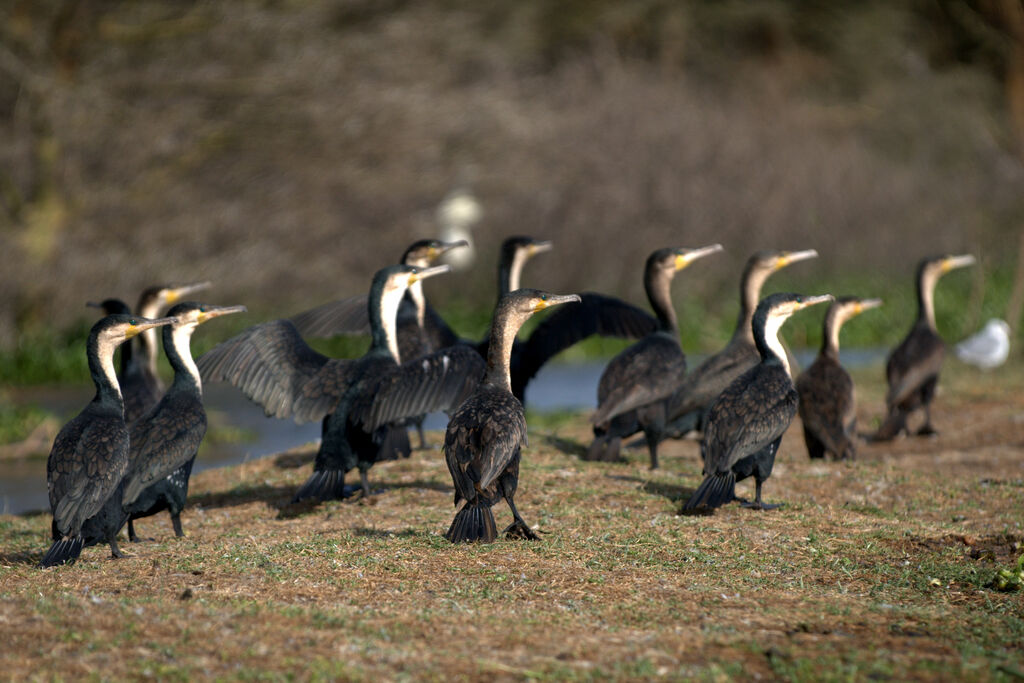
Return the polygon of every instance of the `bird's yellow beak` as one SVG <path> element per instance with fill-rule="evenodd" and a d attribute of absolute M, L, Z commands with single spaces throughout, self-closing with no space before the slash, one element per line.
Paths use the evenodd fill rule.
<path fill-rule="evenodd" d="M 720 252 L 724 249 L 721 244 L 716 244 L 705 247 L 683 251 L 675 256 L 675 267 L 676 271 L 680 271 L 695 261 L 712 254 Z"/>
<path fill-rule="evenodd" d="M 812 258 L 815 258 L 819 255 L 815 249 L 792 252 L 786 252 L 776 261 L 775 270 L 779 270 L 788 266 L 794 263 Z"/>
<path fill-rule="evenodd" d="M 941 269 L 944 274 L 952 270 L 972 265 L 976 262 L 975 256 L 968 254 L 965 255 L 961 255 L 948 257 L 942 261 Z"/>
<path fill-rule="evenodd" d="M 212 319 L 226 315 L 235 313 L 246 312 L 247 308 L 242 305 L 237 306 L 210 307 L 199 313 L 197 320 L 200 324 Z"/>

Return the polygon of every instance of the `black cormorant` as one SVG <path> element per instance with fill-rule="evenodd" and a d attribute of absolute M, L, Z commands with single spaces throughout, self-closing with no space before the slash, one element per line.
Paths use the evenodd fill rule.
<path fill-rule="evenodd" d="M 650 453 L 650 468 L 658 468 L 657 448 L 665 426 L 665 400 L 680 382 L 686 371 L 685 355 L 680 346 L 676 314 L 671 299 L 671 285 L 676 273 L 700 258 L 722 251 L 722 245 L 716 244 L 698 249 L 664 248 L 654 251 L 647 259 L 644 272 L 644 285 L 650 305 L 659 320 L 659 329 L 627 348 L 611 359 L 600 377 L 598 388 L 598 407 L 593 417 L 595 437 L 588 452 L 588 459 L 609 459 L 609 452 L 617 457 L 622 437 L 634 433 L 639 429 L 644 432 Z"/>
<path fill-rule="evenodd" d="M 180 516 L 186 501 L 189 479 L 198 449 L 206 431 L 207 421 L 203 404 L 201 379 L 190 350 L 191 336 L 199 325 L 220 316 L 246 311 L 244 306 L 222 307 L 193 302 L 175 304 L 167 313 L 178 321 L 162 329 L 164 350 L 174 374 L 173 382 L 157 404 L 130 426 L 130 463 L 125 479 L 123 506 L 128 514 L 128 533 L 130 541 L 137 541 L 133 521 L 165 510 L 169 511 L 176 536 L 183 537 Z"/>
<path fill-rule="evenodd" d="M 724 349 L 708 358 L 686 375 L 668 400 L 667 417 L 671 424 L 669 428 L 673 435 L 680 436 L 699 428 L 704 414 L 716 397 L 740 375 L 758 363 L 760 358 L 752 332 L 752 321 L 764 283 L 775 272 L 794 263 L 817 257 L 817 252 L 813 249 L 793 252 L 772 250 L 763 250 L 755 253 L 747 261 L 740 281 L 740 313 L 734 333 Z"/>
<path fill-rule="evenodd" d="M 445 536 L 454 543 L 465 541 L 493 541 L 497 535 L 491 506 L 504 497 L 512 511 L 514 522 L 503 531 L 511 537 L 538 539 L 521 516 L 513 502 L 517 487 L 521 447 L 527 441 L 527 428 L 522 403 L 511 393 L 510 358 L 513 341 L 520 326 L 535 312 L 550 306 L 579 300 L 578 295 L 554 295 L 531 289 L 518 289 L 503 296 L 496 307 L 492 322 L 486 374 L 473 393 L 456 410 L 447 427 L 444 446 L 445 458 L 455 486 L 455 506 L 462 504 Z"/>
<path fill-rule="evenodd" d="M 925 410 L 925 422 L 916 434 L 923 436 L 936 434 L 930 419 L 930 404 L 934 395 L 945 352 L 945 344 L 936 330 L 933 298 L 935 285 L 940 277 L 951 270 L 975 264 L 973 255 L 945 256 L 923 259 L 918 266 L 917 279 L 918 316 L 908 335 L 891 353 L 887 361 L 886 374 L 889 389 L 886 397 L 887 417 L 872 438 L 879 441 L 891 440 L 906 429 L 906 420 L 910 413 L 919 408 Z"/>
<path fill-rule="evenodd" d="M 326 419 L 323 438 L 316 457 L 313 474 L 296 494 L 295 500 L 309 499 L 330 500 L 344 497 L 344 475 L 354 467 L 359 467 L 363 494 L 370 494 L 366 472 L 375 462 L 390 423 L 428 412 L 453 409 L 473 388 L 484 370 L 484 363 L 472 348 L 450 347 L 399 365 L 395 323 L 398 306 L 408 286 L 419 280 L 451 270 L 447 265 L 424 269 L 397 264 L 380 270 L 374 276 L 368 302 L 373 344 L 363 357 L 351 360 L 327 358 L 307 346 L 292 323 L 283 319 L 254 326 L 205 353 L 197 363 L 204 381 L 228 381 L 241 389 L 249 398 L 263 406 L 267 415 L 304 421 Z"/>
<path fill-rule="evenodd" d="M 814 296 L 781 293 L 768 296 L 757 306 L 752 323 L 753 334 L 761 361 L 735 380 L 716 398 L 707 414 L 701 447 L 705 478 L 696 491 L 683 505 L 683 512 L 716 508 L 735 499 L 735 482 L 754 475 L 756 486 L 755 502 L 743 505 L 757 509 L 770 509 L 777 506 L 764 503 L 761 496 L 762 483 L 771 475 L 775 457 L 783 435 L 797 412 L 798 397 L 784 347 L 778 337 L 779 330 L 784 321 L 797 310 L 832 299 L 832 295 Z"/>
<path fill-rule="evenodd" d="M 124 420 L 124 405 L 113 364 L 113 355 L 117 346 L 144 330 L 173 322 L 172 318 L 151 320 L 127 315 L 109 315 L 96 322 L 91 329 L 86 348 L 90 373 L 96 388 L 95 397 L 78 415 L 63 426 L 56 437 L 47 462 L 47 484 L 53 520 L 51 529 L 54 542 L 40 563 L 41 568 L 76 561 L 83 547 L 103 542 L 109 543 L 113 557 L 122 557 L 115 537 L 128 516 L 122 510 L 123 478 L 128 466 L 129 452 L 129 436 Z"/>
<path fill-rule="evenodd" d="M 154 330 L 141 334 L 137 340 L 138 345 L 132 353 L 132 362 L 125 367 L 125 372 L 120 379 L 125 405 L 125 421 L 131 423 L 157 403 L 163 393 L 165 387 L 157 371 L 158 355 L 157 334 Z M 207 282 L 201 282 L 183 285 L 162 285 L 152 286 L 143 291 L 136 307 L 135 314 L 144 318 L 155 318 L 167 307 L 179 301 L 186 295 L 209 288 L 211 283 Z M 126 346 L 121 353 L 128 351 Z"/>
<path fill-rule="evenodd" d="M 542 321 L 526 340 L 516 339 L 512 349 L 510 368 L 513 393 L 523 402 L 526 385 L 549 359 L 587 337 L 595 335 L 631 338 L 640 338 L 655 331 L 659 323 L 649 314 L 632 305 L 613 297 L 591 292 L 583 292 L 580 302 L 564 306 Z M 310 336 L 328 336 L 365 332 L 365 324 L 357 317 L 348 313 L 356 308 L 351 299 L 333 303 L 292 318 L 302 334 Z M 551 249 L 551 243 L 524 236 L 512 236 L 503 241 L 500 252 L 498 271 L 498 298 L 519 287 L 523 267 L 530 258 Z M 488 338 L 477 341 L 460 338 L 434 310 L 426 303 L 423 318 L 423 331 L 437 348 L 462 344 L 473 346 L 486 359 Z"/>
<path fill-rule="evenodd" d="M 839 362 L 839 336 L 842 325 L 848 320 L 883 303 L 881 299 L 863 299 L 855 297 L 840 297 L 831 304 L 825 315 L 821 349 L 816 359 L 799 377 L 796 382 L 799 398 L 799 411 L 808 453 L 811 458 L 823 458 L 828 451 L 836 459 L 853 459 L 856 454 L 856 401 L 853 380 Z"/>

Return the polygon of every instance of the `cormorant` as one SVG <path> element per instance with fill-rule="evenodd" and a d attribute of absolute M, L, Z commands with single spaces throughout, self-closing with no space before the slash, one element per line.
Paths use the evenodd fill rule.
<path fill-rule="evenodd" d="M 151 320 L 127 315 L 108 315 L 94 324 L 88 338 L 86 349 L 91 377 L 96 388 L 95 397 L 78 415 L 63 426 L 56 437 L 47 461 L 47 483 L 53 520 L 51 532 L 54 542 L 40 563 L 40 568 L 76 561 L 83 547 L 103 542 L 109 543 L 113 557 L 122 557 L 115 537 L 127 518 L 122 509 L 123 478 L 128 466 L 129 436 L 124 420 L 123 401 L 113 364 L 113 354 L 118 345 L 145 330 L 173 322 L 173 318 Z"/>
<path fill-rule="evenodd" d="M 163 393 L 165 387 L 157 372 L 158 353 L 156 332 L 153 330 L 138 336 L 138 354 L 132 353 L 132 362 L 125 368 L 125 372 L 121 378 L 121 383 L 125 406 L 125 420 L 129 423 L 137 419 L 156 403 Z M 211 282 L 201 282 L 183 285 L 162 285 L 152 286 L 143 291 L 134 313 L 144 318 L 155 318 L 166 307 L 178 302 L 186 295 L 209 288 Z M 121 352 L 127 351 L 127 346 Z"/>
<path fill-rule="evenodd" d="M 848 320 L 883 303 L 881 299 L 863 299 L 855 297 L 842 297 L 835 300 L 828 309 L 824 319 L 822 345 L 816 360 L 797 378 L 796 385 L 799 396 L 799 411 L 809 458 L 823 458 L 828 451 L 836 459 L 853 459 L 856 454 L 856 401 L 853 380 L 839 362 L 839 336 L 842 325 Z"/>
<path fill-rule="evenodd" d="M 999 319 L 990 319 L 982 330 L 955 345 L 955 354 L 961 361 L 986 370 L 1000 366 L 1007 360 L 1010 348 L 1010 326 L 1006 321 Z"/>
<path fill-rule="evenodd" d="M 426 300 L 420 280 L 409 287 L 398 309 L 396 330 L 400 362 L 405 362 L 457 343 L 458 339 Z M 331 302 L 292 317 L 291 321 L 304 337 L 328 337 L 343 333 L 369 333 L 370 327 L 366 293 L 345 299 Z M 453 242 L 425 239 L 416 241 L 406 249 L 399 263 L 423 269 L 429 267 L 441 256 L 467 244 L 464 240 Z M 421 449 L 427 448 L 423 428 L 424 415 L 410 418 L 417 430 Z M 403 456 L 408 456 L 407 444 L 400 439 L 393 439 L 393 444 Z"/>
<path fill-rule="evenodd" d="M 740 281 L 740 312 L 734 333 L 724 349 L 708 358 L 684 377 L 681 383 L 668 400 L 667 415 L 673 435 L 679 437 L 699 428 L 704 414 L 714 400 L 732 381 L 759 362 L 760 358 L 752 331 L 752 321 L 764 283 L 775 272 L 794 263 L 817 257 L 817 252 L 812 249 L 797 252 L 765 250 L 754 253 L 747 261 Z"/>
<path fill-rule="evenodd" d="M 462 504 L 445 536 L 452 542 L 473 541 L 492 542 L 497 535 L 491 506 L 504 497 L 512 511 L 514 522 L 503 531 L 509 536 L 537 540 L 537 536 L 521 517 L 514 503 L 514 495 L 517 488 L 521 446 L 527 442 L 527 428 L 522 403 L 511 393 L 510 358 L 513 341 L 520 325 L 535 312 L 550 306 L 579 300 L 578 295 L 554 295 L 531 289 L 518 289 L 504 295 L 499 301 L 492 320 L 486 374 L 473 393 L 456 410 L 447 427 L 444 446 L 445 459 L 455 486 L 455 506 Z"/>
<path fill-rule="evenodd" d="M 455 408 L 483 374 L 485 364 L 473 350 L 465 347 L 447 348 L 399 365 L 395 323 L 398 306 L 409 284 L 451 270 L 447 265 L 424 269 L 397 264 L 380 270 L 374 276 L 368 302 L 373 344 L 363 357 L 351 360 L 327 358 L 307 346 L 292 323 L 284 319 L 254 326 L 205 353 L 197 363 L 204 381 L 230 381 L 251 399 L 264 407 L 266 414 L 281 418 L 294 417 L 297 422 L 326 419 L 324 435 L 315 460 L 313 474 L 294 496 L 296 501 L 308 498 L 326 500 L 344 497 L 344 475 L 354 467 L 359 467 L 363 494 L 370 494 L 367 472 L 375 462 L 390 423 L 416 415 Z"/>
<path fill-rule="evenodd" d="M 514 342 L 510 364 L 513 393 L 522 403 L 527 384 L 551 357 L 592 335 L 640 338 L 656 330 L 659 324 L 651 315 L 632 305 L 615 298 L 591 292 L 583 292 L 580 302 L 561 307 L 537 326 L 527 340 Z M 354 310 L 354 298 L 329 304 L 292 318 L 301 334 L 309 336 L 328 336 L 365 332 L 363 321 L 348 312 Z M 519 288 L 521 272 L 527 261 L 535 255 L 551 249 L 551 243 L 524 236 L 513 236 L 504 240 L 500 252 L 498 272 L 498 300 L 506 293 Z M 434 310 L 426 303 L 422 329 L 436 347 L 445 347 L 460 344 L 472 346 L 486 359 L 488 338 L 478 341 L 460 338 Z"/>
<path fill-rule="evenodd" d="M 872 438 L 877 441 L 888 441 L 907 429 L 906 420 L 910 413 L 919 408 L 925 410 L 925 422 L 916 434 L 920 436 L 937 434 L 931 423 L 930 404 L 934 395 L 945 351 L 945 344 L 936 330 L 934 312 L 934 288 L 939 278 L 951 270 L 971 265 L 976 261 L 972 255 L 948 256 L 925 258 L 918 265 L 917 282 L 918 316 L 908 335 L 891 353 L 887 361 L 886 374 L 889 388 L 886 397 L 887 417 Z"/>
<path fill-rule="evenodd" d="M 128 514 L 128 533 L 130 541 L 137 541 L 133 521 L 165 510 L 169 511 L 176 536 L 183 537 L 180 516 L 186 501 L 189 479 L 198 449 L 206 431 L 207 423 L 202 397 L 202 382 L 190 350 L 191 336 L 199 325 L 223 315 L 247 311 L 244 306 L 221 307 L 194 302 L 183 302 L 172 307 L 167 314 L 178 321 L 162 329 L 164 350 L 174 374 L 173 382 L 159 402 L 144 415 L 129 426 L 130 438 L 129 468 L 125 478 L 123 508 Z"/>
<path fill-rule="evenodd" d="M 761 496 L 762 483 L 771 475 L 775 457 L 783 435 L 797 412 L 798 397 L 784 347 L 778 337 L 779 330 L 784 321 L 797 310 L 832 299 L 831 295 L 813 296 L 780 293 L 767 296 L 757 307 L 752 323 L 753 334 L 761 361 L 735 380 L 716 398 L 707 414 L 701 447 L 705 479 L 683 506 L 682 511 L 689 512 L 704 508 L 713 509 L 736 499 L 734 483 L 754 475 L 756 486 L 756 501 L 743 505 L 757 509 L 771 509 L 778 506 L 764 503 Z"/>
<path fill-rule="evenodd" d="M 588 459 L 606 459 L 609 450 L 617 456 L 621 438 L 640 429 L 644 432 L 650 453 L 650 468 L 658 468 L 657 446 L 662 437 L 665 424 L 665 399 L 680 382 L 686 371 L 685 355 L 680 346 L 676 313 L 671 301 L 671 285 L 676 273 L 700 258 L 722 251 L 722 245 L 716 244 L 698 249 L 664 248 L 654 251 L 647 259 L 644 272 L 644 285 L 650 305 L 659 320 L 659 329 L 627 348 L 611 359 L 600 377 L 598 389 L 598 408 L 593 418 L 595 437 L 588 451 Z"/>

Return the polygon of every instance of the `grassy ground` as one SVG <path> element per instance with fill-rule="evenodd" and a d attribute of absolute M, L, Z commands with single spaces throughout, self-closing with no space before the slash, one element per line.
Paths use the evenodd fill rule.
<path fill-rule="evenodd" d="M 661 471 L 649 472 L 645 453 L 630 451 L 628 464 L 584 463 L 571 453 L 588 438 L 583 416 L 534 419 L 517 501 L 525 518 L 545 533 L 539 542 L 500 541 L 488 546 L 453 547 L 442 537 L 452 517 L 450 478 L 437 450 L 377 466 L 370 474 L 380 492 L 367 501 L 292 509 L 287 501 L 308 473 L 312 448 L 195 476 L 192 503 L 183 518 L 188 537 L 174 540 L 166 517 L 143 521 L 139 531 L 157 540 L 128 548 L 132 557 L 113 562 L 104 548 L 87 549 L 78 565 L 43 572 L 34 568 L 47 544 L 48 516 L 0 517 L 0 622 L 7 642 L 0 650 L 0 669 L 10 678 L 448 679 L 650 679 L 654 678 L 844 680 L 884 679 L 1011 680 L 1024 676 L 1024 593 L 1001 593 L 987 586 L 994 574 L 1021 554 L 1024 495 L 1024 368 L 986 375 L 950 366 L 935 407 L 939 438 L 862 446 L 856 463 L 809 463 L 795 421 L 765 491 L 767 500 L 787 502 L 782 510 L 760 513 L 729 506 L 708 517 L 677 517 L 679 503 L 699 481 L 696 441 L 668 442 Z M 882 389 L 877 368 L 857 375 L 864 428 L 881 412 Z M 498 507 L 499 524 L 511 515 Z"/>

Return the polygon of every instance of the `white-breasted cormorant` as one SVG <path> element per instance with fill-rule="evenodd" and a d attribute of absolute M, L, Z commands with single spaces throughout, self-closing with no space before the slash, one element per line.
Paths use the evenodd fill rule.
<path fill-rule="evenodd" d="M 174 374 L 172 384 L 153 408 L 129 426 L 130 440 L 130 456 L 123 497 L 123 506 L 128 515 L 128 533 L 130 541 L 137 541 L 133 521 L 165 510 L 169 511 L 176 536 L 183 536 L 180 518 L 187 496 L 189 479 L 198 449 L 206 432 L 207 423 L 202 394 L 202 382 L 190 350 L 190 341 L 193 333 L 200 324 L 224 315 L 247 311 L 244 306 L 216 306 L 195 302 L 183 302 L 173 306 L 167 313 L 178 321 L 162 329 L 164 350 Z"/>
<path fill-rule="evenodd" d="M 934 395 L 945 352 L 945 344 L 936 330 L 934 308 L 934 289 L 939 278 L 951 270 L 975 264 L 975 258 L 971 255 L 949 256 L 949 255 L 923 259 L 919 264 L 917 274 L 918 315 L 909 333 L 891 353 L 887 361 L 886 374 L 889 389 L 886 397 L 887 417 L 872 438 L 878 441 L 888 441 L 907 429 L 906 420 L 910 413 L 919 408 L 925 410 L 925 421 L 916 434 L 923 436 L 936 434 L 931 422 L 930 405 Z"/>
<path fill-rule="evenodd" d="M 731 383 L 715 400 L 707 414 L 701 447 L 705 478 L 695 492 L 683 505 L 682 512 L 716 508 L 735 499 L 735 483 L 750 476 L 755 477 L 756 489 L 755 501 L 743 505 L 757 509 L 770 509 L 777 506 L 764 503 L 761 496 L 762 483 L 771 475 L 775 457 L 784 433 L 797 412 L 798 396 L 792 378 L 786 352 L 778 336 L 781 325 L 797 310 L 833 299 L 831 295 L 813 296 L 779 293 L 767 297 L 759 303 L 752 321 L 753 335 L 761 360 Z"/>
<path fill-rule="evenodd" d="M 522 404 L 512 393 L 510 371 L 511 349 L 518 329 L 533 313 L 553 305 L 579 301 L 578 295 L 555 295 L 532 289 L 518 289 L 504 295 L 498 303 L 492 321 L 486 374 L 475 390 L 453 414 L 446 430 L 444 447 L 445 459 L 455 487 L 455 506 L 462 504 L 445 536 L 454 543 L 465 541 L 493 541 L 497 534 L 491 506 L 504 497 L 513 513 L 513 523 L 503 531 L 510 537 L 537 539 L 536 535 L 521 517 L 514 503 L 520 460 L 520 448 L 527 442 L 527 427 Z"/>
<path fill-rule="evenodd" d="M 113 363 L 113 355 L 117 346 L 147 329 L 174 322 L 172 317 L 152 320 L 130 315 L 107 315 L 92 326 L 86 346 L 89 368 L 96 391 L 95 397 L 78 415 L 63 426 L 56 437 L 47 461 L 47 484 L 53 520 L 51 529 L 54 542 L 40 563 L 41 568 L 75 561 L 85 546 L 107 541 L 114 557 L 122 557 L 115 538 L 127 517 L 122 508 L 123 478 L 128 466 L 129 452 L 129 436 L 124 419 L 124 405 Z"/>
<path fill-rule="evenodd" d="M 856 297 L 839 297 L 829 307 L 824 318 L 822 344 L 817 359 L 797 378 L 796 385 L 799 396 L 799 411 L 809 458 L 823 458 L 827 452 L 835 459 L 854 459 L 856 454 L 856 400 L 853 380 L 839 361 L 839 335 L 842 324 L 865 311 L 882 305 L 882 299 L 863 299 Z"/>
<path fill-rule="evenodd" d="M 760 300 L 762 286 L 772 274 L 794 263 L 817 257 L 817 252 L 811 249 L 800 251 L 761 250 L 751 255 L 746 264 L 740 280 L 740 309 L 737 324 L 730 340 L 724 349 L 706 359 L 698 366 L 687 374 L 668 400 L 667 417 L 671 424 L 670 429 L 675 436 L 682 436 L 689 432 L 700 428 L 704 414 L 716 397 L 738 377 L 759 362 L 760 358 L 752 332 L 752 318 Z"/>
<path fill-rule="evenodd" d="M 656 250 L 645 260 L 644 285 L 650 305 L 659 323 L 658 329 L 624 350 L 610 360 L 600 378 L 598 388 L 598 406 L 593 418 L 595 437 L 588 451 L 588 459 L 601 460 L 617 458 L 622 438 L 640 430 L 644 431 L 650 454 L 650 468 L 658 468 L 657 449 L 666 423 L 665 400 L 679 384 L 686 372 L 686 360 L 680 344 L 676 314 L 671 299 L 671 285 L 676 273 L 700 258 L 722 251 L 722 245 L 716 244 L 698 249 L 666 248 Z"/>
<path fill-rule="evenodd" d="M 253 327 L 220 344 L 196 361 L 204 381 L 228 381 L 241 389 L 249 398 L 263 406 L 267 415 L 304 421 L 326 419 L 323 437 L 315 461 L 313 474 L 299 490 L 294 499 L 335 499 L 344 497 L 344 475 L 354 467 L 359 467 L 363 493 L 369 495 L 367 472 L 377 458 L 390 423 L 424 413 L 453 409 L 472 389 L 484 371 L 484 363 L 473 350 L 465 347 L 446 348 L 400 365 L 397 361 L 396 312 L 407 287 L 419 280 L 451 270 L 447 265 L 422 270 L 401 264 L 378 270 L 373 279 L 368 304 L 373 343 L 360 359 L 331 359 L 309 348 L 291 322 L 279 319 Z"/>

